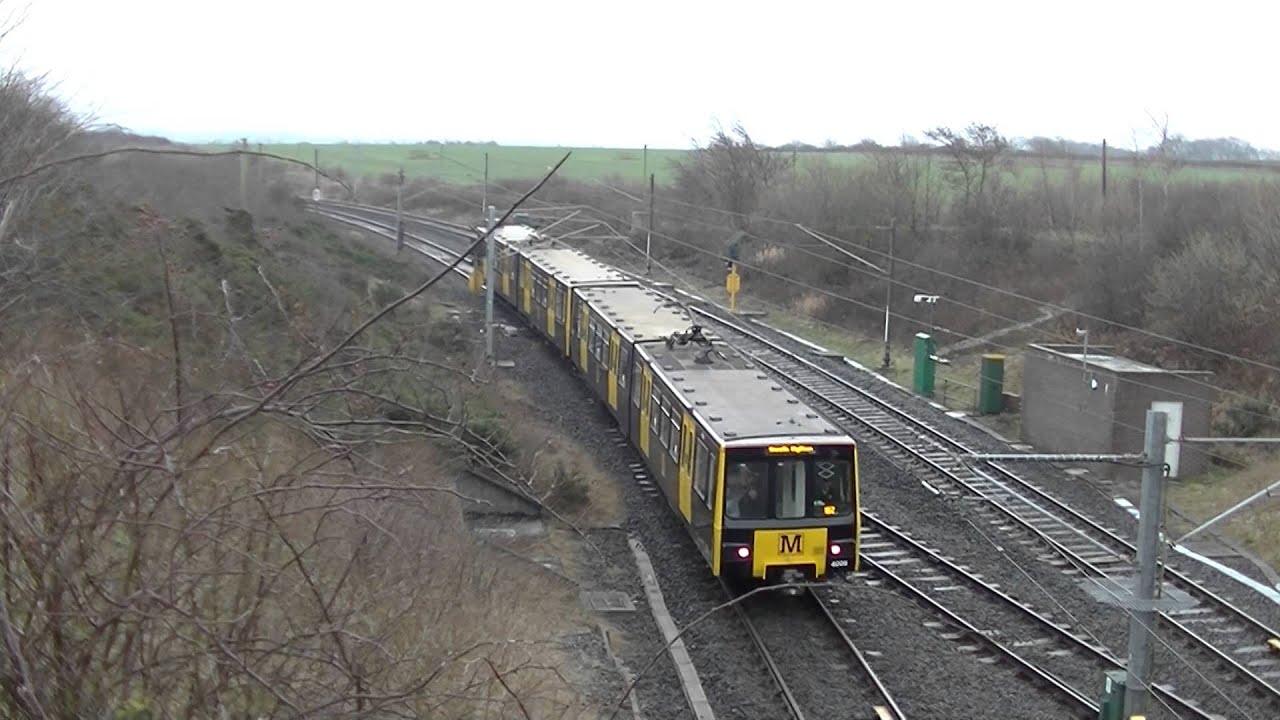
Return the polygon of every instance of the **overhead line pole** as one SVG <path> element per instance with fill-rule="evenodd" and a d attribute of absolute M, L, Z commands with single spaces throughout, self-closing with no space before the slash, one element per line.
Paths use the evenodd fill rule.
<path fill-rule="evenodd" d="M 1131 595 L 1117 599 L 1130 615 L 1124 704 L 1122 710 L 1122 717 L 1144 716 L 1150 703 L 1154 656 L 1154 635 L 1159 617 L 1157 610 L 1158 587 L 1157 583 L 1160 567 L 1160 531 L 1164 515 L 1165 447 L 1171 440 L 1167 435 L 1167 415 L 1163 412 L 1147 410 L 1143 451 L 1142 455 L 969 453 L 968 458 L 984 461 L 1062 462 L 1068 459 L 1081 462 L 1116 462 L 1131 463 L 1139 459 L 1143 466 L 1137 542 L 1137 579 Z"/>
<path fill-rule="evenodd" d="M 894 248 L 896 240 L 896 218 L 891 218 L 890 225 L 890 231 L 888 263 L 888 274 L 886 280 L 886 289 L 883 348 L 882 369 L 888 369 L 891 363 L 890 340 L 890 324 L 892 289 L 894 280 Z"/>
<path fill-rule="evenodd" d="M 401 252 L 404 242 L 404 227 L 402 206 L 403 200 L 404 170 L 400 167 L 398 175 L 398 181 L 396 201 L 396 223 L 397 255 Z"/>
<path fill-rule="evenodd" d="M 1159 536 L 1163 518 L 1163 507 L 1166 431 L 1166 413 L 1148 410 L 1146 414 L 1145 442 L 1137 549 L 1137 560 L 1139 574 L 1129 626 L 1125 716 L 1145 715 L 1150 701 L 1153 658 L 1153 636 L 1159 616 L 1155 608 L 1157 573 L 1160 552 Z"/>
<path fill-rule="evenodd" d="M 654 209 L 655 179 L 653 174 L 649 174 L 649 208 L 646 237 L 646 277 L 650 276 L 652 267 L 651 248 L 651 241 L 654 225 Z"/>
<path fill-rule="evenodd" d="M 248 142 L 247 138 L 241 138 L 239 145 L 240 145 L 242 152 L 240 156 L 240 203 L 241 209 L 247 211 L 248 207 L 247 195 L 248 165 Z"/>
<path fill-rule="evenodd" d="M 487 209 L 487 235 L 485 269 L 485 358 L 492 365 L 494 361 L 494 289 L 495 285 L 494 274 L 495 254 L 496 256 L 495 228 L 497 223 L 496 208 L 490 204 Z"/>

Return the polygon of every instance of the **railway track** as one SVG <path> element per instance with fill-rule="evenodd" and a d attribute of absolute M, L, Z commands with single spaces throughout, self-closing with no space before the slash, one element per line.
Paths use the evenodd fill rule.
<path fill-rule="evenodd" d="M 1097 715 L 1098 705 L 1092 700 L 1101 671 L 1124 668 L 1124 663 L 1086 634 L 1069 624 L 1059 623 L 1003 592 L 998 586 L 954 562 L 871 513 L 863 511 L 862 560 L 865 569 L 857 574 L 863 582 L 877 582 L 876 576 L 928 607 L 943 620 L 934 628 L 946 639 L 960 643 L 962 651 L 977 654 L 982 662 L 1007 661 L 1089 718 Z M 1154 688 L 1155 699 L 1178 717 L 1208 720 L 1216 716 L 1204 710 L 1204 704 L 1183 697 L 1164 688 Z M 963 618 L 982 616 L 982 627 Z"/>
<path fill-rule="evenodd" d="M 1115 531 L 1105 528 L 999 464 L 990 463 L 981 471 L 967 457 L 972 451 L 948 435 L 727 317 L 697 305 L 690 308 L 739 349 L 809 398 L 841 425 L 869 430 L 887 455 L 898 464 L 926 470 L 937 493 L 979 502 L 979 507 L 998 521 L 1002 533 L 1029 535 L 1052 551 L 1040 558 L 1064 571 L 1102 578 L 1131 575 L 1135 548 Z M 1173 630 L 1179 645 L 1213 658 L 1205 677 L 1219 677 L 1223 668 L 1249 692 L 1280 710 L 1280 662 L 1267 655 L 1267 641 L 1279 634 L 1222 597 L 1172 568 L 1166 569 L 1166 579 L 1198 602 L 1191 608 L 1160 613 L 1164 625 Z M 364 205 L 318 207 L 320 213 L 393 238 L 394 212 Z M 1040 620 L 1025 619 L 1053 637 L 1052 642 L 1092 657 L 1095 662 L 1115 667 L 1120 660 L 1082 637 L 1024 608 Z M 1181 717 L 1217 717 L 1159 685 L 1154 693 Z M 460 239 L 470 237 L 465 227 L 405 214 L 406 221 Z M 910 580 L 895 575 L 889 566 L 877 566 L 874 554 L 866 554 L 867 564 L 904 591 Z M 432 251 L 418 250 L 438 261 L 458 251 L 413 234 Z M 949 623 L 976 637 L 986 635 L 956 617 Z M 920 594 L 921 602 L 936 603 L 918 583 L 906 591 Z M 1060 681 L 1080 706 L 1091 701 Z M 1042 640 L 1017 641 L 1045 644 Z M 1009 598 L 1011 606 L 1024 607 Z"/>
<path fill-rule="evenodd" d="M 351 207 L 346 204 L 329 202 L 327 203 L 311 203 L 307 208 L 309 212 L 354 226 L 392 240 L 396 240 L 394 224 L 389 224 L 378 219 L 379 215 L 371 209 L 358 206 Z M 418 233 L 405 231 L 406 245 L 409 249 L 443 265 L 450 264 L 460 250 L 429 239 Z M 470 276 L 472 264 L 464 260 L 452 271 L 464 277 Z M 460 240 L 469 239 L 467 235 L 455 226 L 448 228 L 442 226 L 439 231 L 452 233 Z M 369 215 L 374 215 L 374 219 L 370 219 Z"/>
<path fill-rule="evenodd" d="M 795 720 L 841 717 L 863 717 L 884 720 L 907 720 L 905 715 L 860 650 L 844 630 L 830 608 L 813 588 L 807 588 L 799 597 L 765 592 L 733 605 L 777 685 L 782 699 Z"/>
<path fill-rule="evenodd" d="M 1004 467 L 993 463 L 987 473 L 966 457 L 972 451 L 939 430 L 739 324 L 703 307 L 690 308 L 739 350 L 797 390 L 840 425 L 870 431 L 886 454 L 899 464 L 926 471 L 939 493 L 982 501 L 982 507 L 1000 521 L 1002 532 L 1029 535 L 1053 551 L 1040 558 L 1062 569 L 1102 579 L 1132 575 L 1135 548 L 1115 532 L 1100 525 Z M 1213 659 L 1205 675 L 1220 676 L 1219 668 L 1226 668 L 1248 692 L 1269 702 L 1280 712 L 1280 662 L 1267 655 L 1267 642 L 1280 634 L 1204 586 L 1169 567 L 1165 579 L 1197 601 L 1194 607 L 1160 613 L 1162 624 L 1171 629 L 1180 648 L 1193 649 Z"/>

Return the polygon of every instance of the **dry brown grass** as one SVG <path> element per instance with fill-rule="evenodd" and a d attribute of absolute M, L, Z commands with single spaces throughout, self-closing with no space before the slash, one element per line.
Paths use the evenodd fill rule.
<path fill-rule="evenodd" d="M 521 385 L 509 379 L 500 378 L 485 390 L 486 402 L 492 407 L 500 407 L 504 423 L 525 455 L 524 469 L 536 491 L 549 502 L 565 512 L 567 518 L 579 526 L 592 527 L 618 525 L 625 519 L 619 484 L 602 470 L 592 454 L 579 442 L 548 426 L 539 416 Z M 565 503 L 556 503 L 558 485 L 574 486 L 571 492 L 577 498 L 580 485 L 582 500 Z"/>
<path fill-rule="evenodd" d="M 1190 479 L 1170 484 L 1170 501 L 1189 516 L 1196 525 L 1211 518 L 1247 497 L 1280 479 L 1280 456 L 1274 453 L 1251 452 L 1251 462 L 1246 469 L 1235 471 L 1216 469 L 1203 478 Z M 1265 499 L 1256 502 L 1232 518 L 1217 525 L 1215 529 L 1236 540 L 1275 569 L 1280 569 L 1280 510 L 1275 499 Z M 1170 523 L 1183 531 L 1192 529 L 1193 525 L 1185 523 Z"/>
<path fill-rule="evenodd" d="M 199 452 L 215 428 L 193 434 L 161 456 L 143 458 L 128 449 L 163 425 L 167 398 L 164 359 L 126 347 L 87 342 L 67 352 L 5 363 L 2 404 L 5 507 L 7 617 L 23 632 L 26 662 L 42 680 L 45 710 L 68 717 L 126 702 L 178 715 L 205 715 L 218 706 L 258 713 L 288 705 L 312 713 L 375 717 L 397 708 L 416 714 L 471 714 L 489 705 L 501 717 L 519 717 L 513 692 L 533 717 L 582 717 L 577 691 L 558 675 L 554 641 L 582 620 L 571 593 L 548 577 L 506 566 L 463 531 L 442 458 L 424 438 L 337 457 L 289 424 L 266 417 L 220 439 L 209 454 Z M 404 699 L 353 700 L 363 693 Z"/>

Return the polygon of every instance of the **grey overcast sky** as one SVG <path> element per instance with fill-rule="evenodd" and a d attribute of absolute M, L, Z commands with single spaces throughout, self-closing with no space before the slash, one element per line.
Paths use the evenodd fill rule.
<path fill-rule="evenodd" d="M 252 141 L 336 141 L 494 140 L 506 144 L 684 147 L 706 138 L 714 121 L 741 122 L 760 142 L 895 140 L 940 124 L 992 123 L 1008 136 L 1046 135 L 1123 145 L 1152 141 L 1149 113 L 1169 117 L 1171 130 L 1192 137 L 1238 136 L 1262 147 L 1280 148 L 1277 96 L 1270 78 L 1276 65 L 1277 4 L 1262 1 L 1183 4 L 1124 0 L 1052 2 L 874 2 L 566 1 L 451 0 L 337 2 L 278 0 L 0 0 L 0 15 L 27 2 L 25 22 L 0 45 L 0 57 L 30 72 L 49 73 L 73 108 L 134 130 L 190 141 L 248 136 Z"/>

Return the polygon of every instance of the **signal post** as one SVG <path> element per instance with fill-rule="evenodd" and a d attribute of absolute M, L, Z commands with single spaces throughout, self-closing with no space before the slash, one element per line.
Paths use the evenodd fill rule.
<path fill-rule="evenodd" d="M 728 272 L 726 278 L 726 290 L 729 296 L 729 307 L 731 311 L 736 311 L 736 296 L 740 289 L 741 280 L 739 275 L 733 262 L 728 262 Z"/>

